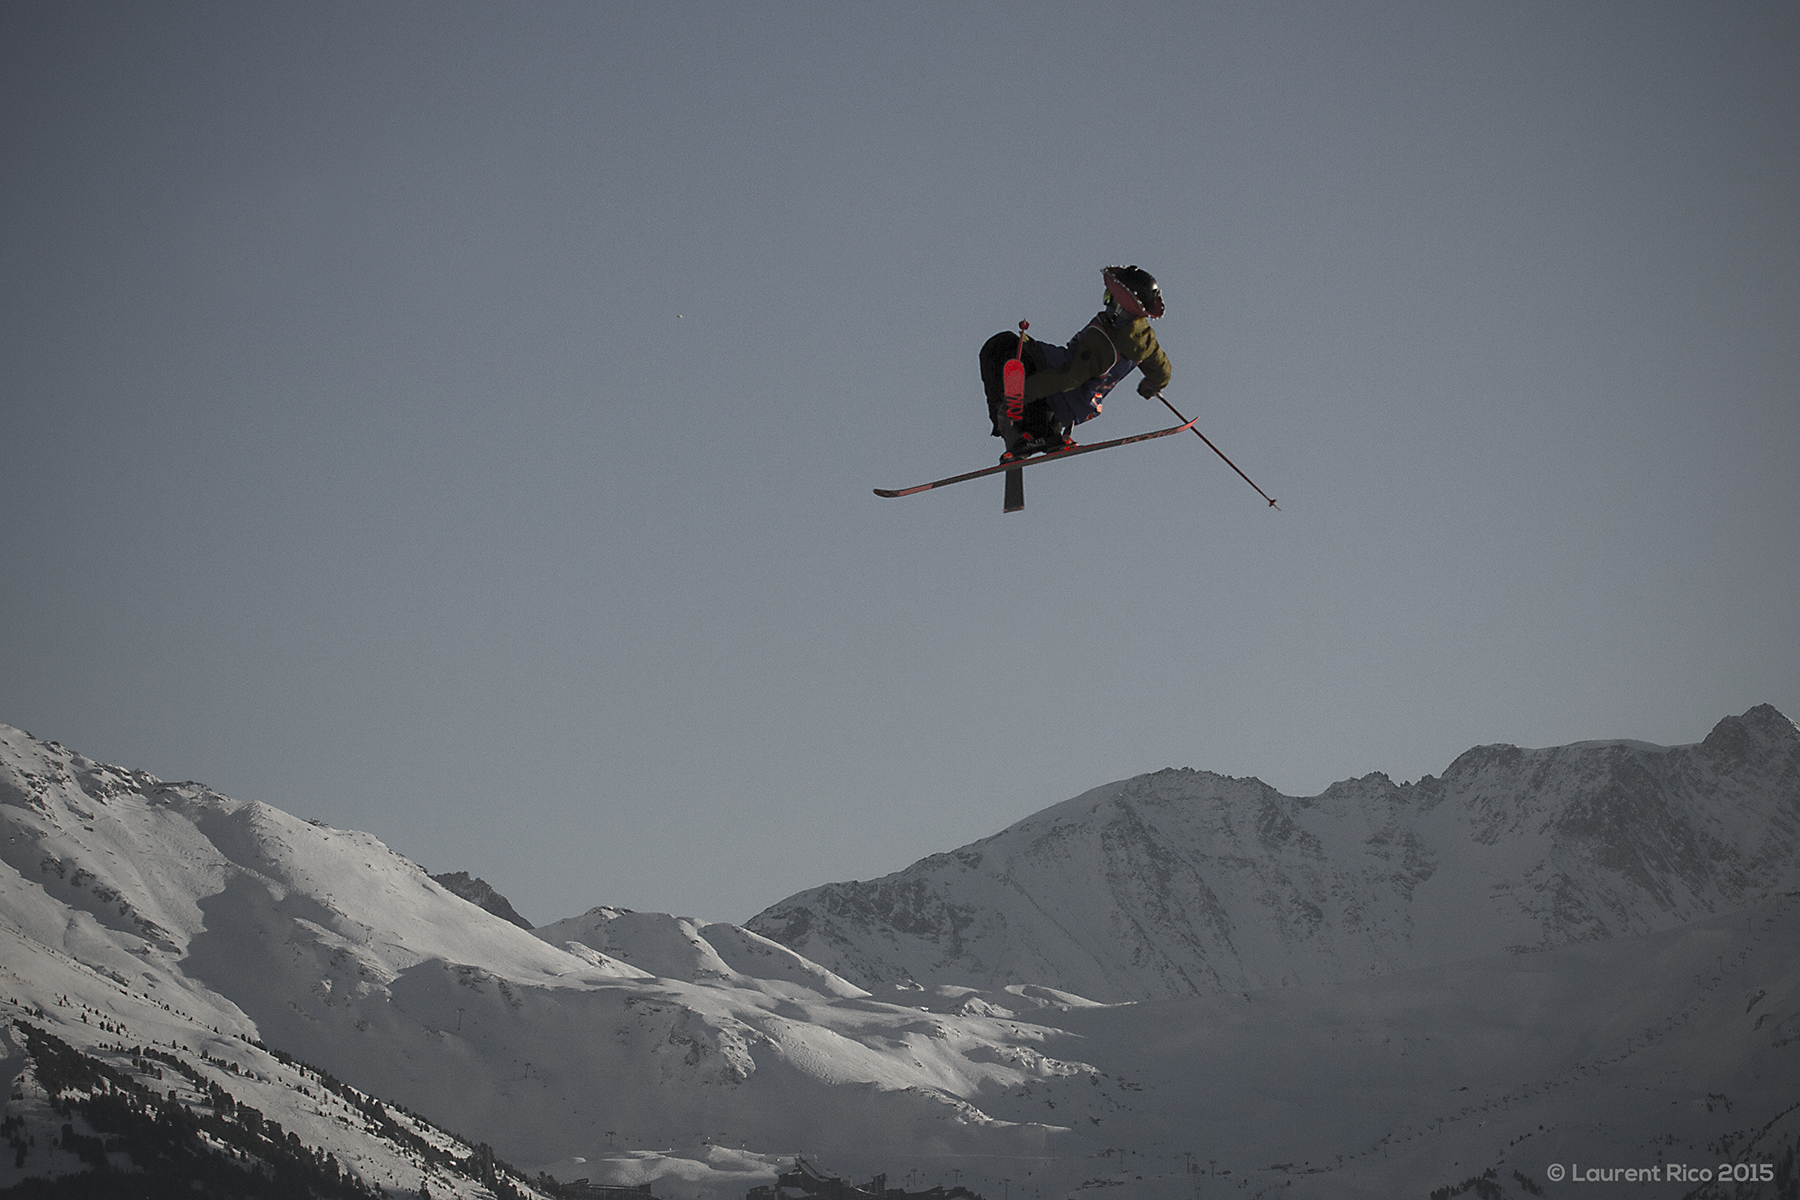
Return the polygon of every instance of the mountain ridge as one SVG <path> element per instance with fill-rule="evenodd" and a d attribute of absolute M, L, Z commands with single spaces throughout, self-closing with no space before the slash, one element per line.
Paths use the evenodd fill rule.
<path fill-rule="evenodd" d="M 1702 742 L 1672 747 L 1609 739 L 1534 750 L 1500 744 L 1472 747 L 1438 775 L 1398 785 L 1381 772 L 1334 783 L 1315 797 L 1287 797 L 1261 781 L 1175 767 L 1110 783 L 1039 811 L 997 833 L 877 879 L 821 885 L 779 901 L 744 924 L 863 987 L 919 980 L 994 990 L 1016 982 L 1039 983 L 1111 1002 L 1351 978 L 1488 953 L 1519 952 L 1597 938 L 1650 932 L 1755 901 L 1800 882 L 1800 728 L 1769 705 L 1721 720 Z"/>

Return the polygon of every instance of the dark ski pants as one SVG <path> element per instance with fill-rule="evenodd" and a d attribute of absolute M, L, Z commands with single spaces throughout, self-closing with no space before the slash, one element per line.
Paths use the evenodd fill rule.
<path fill-rule="evenodd" d="M 1019 354 L 1019 333 L 1003 330 L 986 341 L 979 352 L 980 372 L 994 436 L 1004 436 L 1002 424 L 1006 405 L 1003 381 L 1004 364 Z M 1085 406 L 1085 398 L 1074 390 L 1031 402 L 1027 405 L 1019 425 L 1029 435 L 1043 436 L 1055 428 L 1064 432 L 1092 414 Z M 1053 368 L 1062 365 L 1054 360 L 1058 354 L 1065 356 L 1067 351 L 1034 340 L 1027 342 L 1023 356 L 1027 378 L 1037 373 L 1042 355 L 1051 354 Z"/>

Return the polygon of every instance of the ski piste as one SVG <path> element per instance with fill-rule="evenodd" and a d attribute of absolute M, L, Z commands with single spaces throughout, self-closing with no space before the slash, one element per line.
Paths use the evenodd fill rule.
<path fill-rule="evenodd" d="M 874 494 L 886 498 L 902 497 L 997 473 L 1019 471 L 1026 467 L 1064 460 L 1088 453 L 1168 436 L 1188 430 L 1195 424 L 1196 418 L 1180 425 L 1103 442 L 1076 446 L 1072 448 L 1004 463 L 907 488 L 894 490 L 874 488 Z"/>

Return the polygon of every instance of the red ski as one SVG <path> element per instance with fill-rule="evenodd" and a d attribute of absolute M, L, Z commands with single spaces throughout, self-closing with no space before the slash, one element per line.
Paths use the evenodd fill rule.
<path fill-rule="evenodd" d="M 1000 464 L 904 489 L 892 490 L 877 488 L 873 489 L 877 496 L 892 498 L 910 495 L 976 478 L 1003 472 L 1021 471 L 1025 467 L 1063 460 L 1088 453 L 1177 434 L 1193 427 L 1194 419 L 1180 425 L 1103 442 L 1076 446 L 1072 448 Z M 1022 476 L 1009 477 L 1009 485 L 1015 477 L 1022 481 Z M 1022 488 L 1018 505 L 1022 508 Z M 1015 511 L 1009 502 L 1007 511 Z"/>

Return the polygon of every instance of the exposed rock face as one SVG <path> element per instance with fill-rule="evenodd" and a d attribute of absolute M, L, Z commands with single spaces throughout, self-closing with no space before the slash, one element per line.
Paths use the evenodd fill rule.
<path fill-rule="evenodd" d="M 484 880 L 478 877 L 471 877 L 466 871 L 429 876 L 432 880 L 455 895 L 476 905 L 486 911 L 528 931 L 533 928 L 529 922 L 517 913 L 506 897 L 498 892 Z"/>
<path fill-rule="evenodd" d="M 1670 748 L 1620 740 L 1536 750 L 1500 745 L 1471 748 L 1438 777 L 1397 785 L 1381 773 L 1335 784 L 1315 798 L 1286 797 L 1258 780 L 1171 769 L 1111 784 L 1042 811 L 989 838 L 875 880 L 809 888 L 757 915 L 747 926 L 866 988 L 909 980 L 993 988 L 1021 982 L 1044 984 L 1102 1000 L 1142 999 L 1344 979 L 1487 955 L 1658 930 L 1755 903 L 1800 884 L 1800 728 L 1766 704 L 1721 721 L 1700 744 Z"/>

